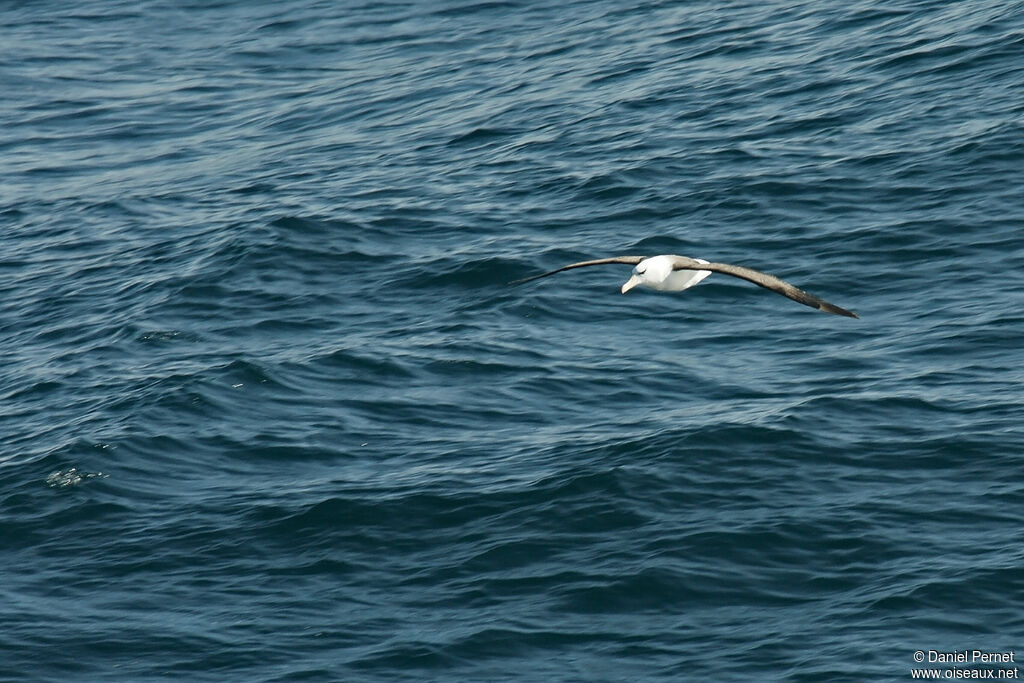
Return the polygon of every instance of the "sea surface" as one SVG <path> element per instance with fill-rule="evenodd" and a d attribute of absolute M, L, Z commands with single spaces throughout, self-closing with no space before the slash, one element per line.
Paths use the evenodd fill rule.
<path fill-rule="evenodd" d="M 1024 655 L 1024 2 L 1000 0 L 677 2 L 420 0 L 396 2 L 2 0 L 0 21 L 0 681 L 907 681 L 928 665 L 944 676 L 1013 674 Z M 589 258 L 666 253 L 744 265 L 773 273 L 860 316 L 830 316 L 724 274 L 682 293 L 618 292 L 631 267 L 606 264 L 515 286 L 508 282 Z M 1012 663 L 971 662 L 972 651 L 1014 656 Z M 931 662 L 964 651 L 967 663 Z"/>

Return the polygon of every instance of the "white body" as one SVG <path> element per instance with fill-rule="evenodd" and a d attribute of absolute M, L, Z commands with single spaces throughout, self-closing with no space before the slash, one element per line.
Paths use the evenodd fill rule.
<path fill-rule="evenodd" d="M 665 255 L 648 258 L 637 264 L 630 279 L 621 287 L 622 294 L 637 286 L 641 286 L 660 291 L 682 291 L 699 283 L 711 274 L 711 271 L 697 270 L 673 270 L 673 257 Z M 693 259 L 701 263 L 708 263 L 708 261 L 701 259 Z"/>

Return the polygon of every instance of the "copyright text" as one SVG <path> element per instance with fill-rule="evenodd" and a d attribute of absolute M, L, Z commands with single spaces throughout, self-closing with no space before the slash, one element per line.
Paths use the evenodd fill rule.
<path fill-rule="evenodd" d="M 962 679 L 1020 679 L 1019 670 L 1016 666 L 1006 668 L 998 666 L 969 666 L 973 665 L 1003 665 L 1016 663 L 1015 651 L 955 650 L 949 651 L 927 650 L 916 650 L 913 654 L 913 661 L 920 664 L 959 665 L 954 667 L 930 668 L 911 668 L 911 679 L 939 680 Z"/>

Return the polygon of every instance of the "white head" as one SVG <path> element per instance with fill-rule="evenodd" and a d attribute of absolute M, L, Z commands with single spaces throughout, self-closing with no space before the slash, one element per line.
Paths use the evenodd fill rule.
<path fill-rule="evenodd" d="M 637 286 L 643 286 L 655 289 L 660 289 L 659 285 L 662 285 L 673 271 L 671 258 L 667 256 L 655 256 L 644 260 L 636 265 L 630 278 L 621 288 L 623 294 Z"/>
<path fill-rule="evenodd" d="M 674 270 L 674 257 L 670 255 L 659 255 L 644 260 L 636 265 L 630 278 L 621 288 L 623 295 L 636 286 L 642 286 L 661 291 L 681 291 L 698 283 L 711 274 L 711 271 L 695 270 Z M 707 263 L 704 259 L 693 259 L 700 262 Z"/>

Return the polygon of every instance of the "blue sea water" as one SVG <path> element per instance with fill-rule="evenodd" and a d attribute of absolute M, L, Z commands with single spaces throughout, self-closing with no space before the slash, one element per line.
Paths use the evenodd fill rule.
<path fill-rule="evenodd" d="M 911 680 L 915 651 L 1024 653 L 1024 4 L 1004 1 L 530 2 L 39 2 L 0 2 L 0 679 L 16 681 L 344 681 Z M 683 294 L 618 293 L 628 266 L 581 269 L 515 287 L 507 282 L 585 258 L 671 252 L 767 270 L 861 315 L 860 321 L 822 313 L 720 274 Z M 952 667 L 1014 672 L 1009 664 Z"/>

